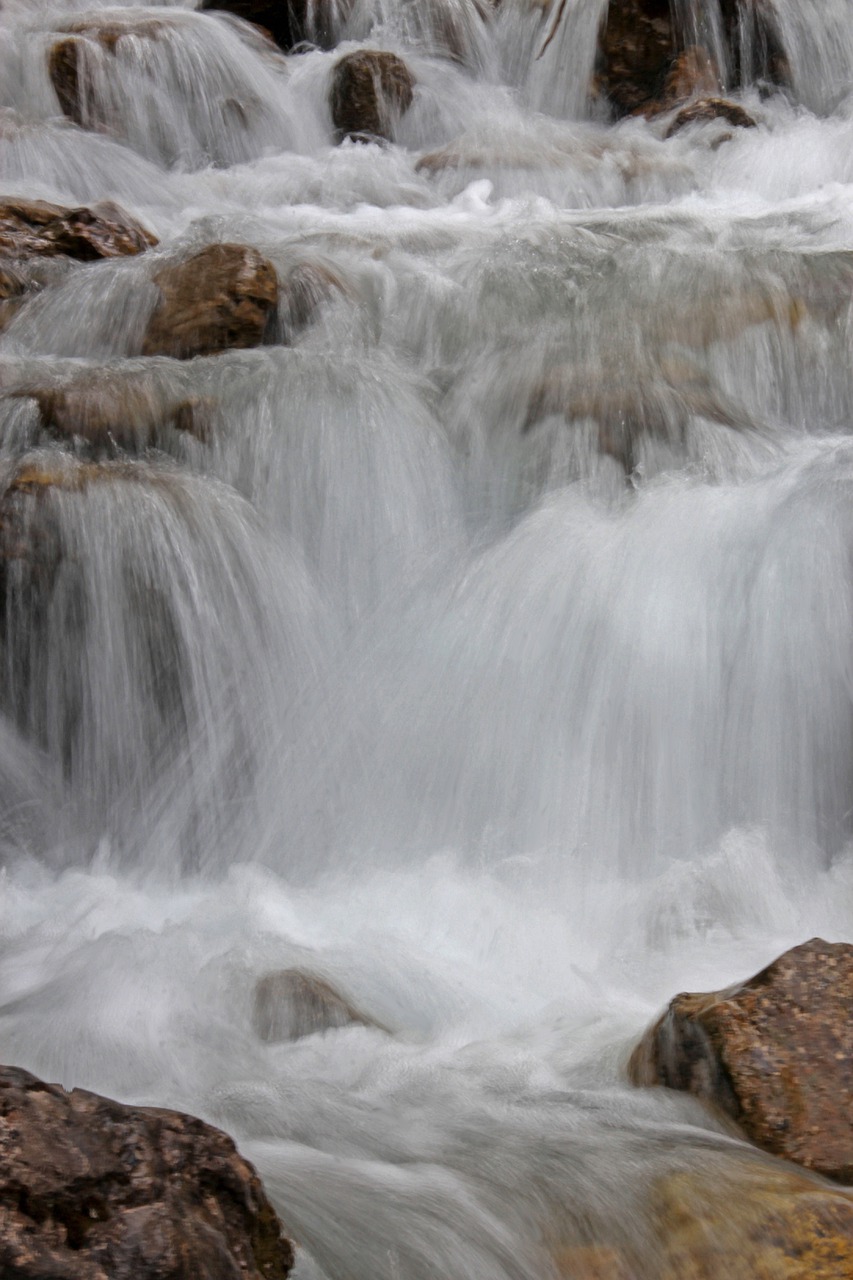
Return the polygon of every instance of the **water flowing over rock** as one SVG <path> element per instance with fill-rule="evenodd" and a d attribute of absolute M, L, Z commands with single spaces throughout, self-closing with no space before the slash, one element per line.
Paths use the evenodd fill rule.
<path fill-rule="evenodd" d="M 392 142 L 396 120 L 411 107 L 414 80 L 404 61 L 393 53 L 364 50 L 342 57 L 334 66 L 330 98 L 331 113 L 338 138 L 365 141 L 382 139 Z"/>
<path fill-rule="evenodd" d="M 42 201 L 3 198 L 0 202 L 0 253 L 16 258 L 63 255 L 83 261 L 139 254 L 156 245 L 158 240 L 126 212 L 111 202 L 102 202 L 90 208 L 67 208 Z"/>
<path fill-rule="evenodd" d="M 266 1042 L 296 1040 L 309 1035 L 350 1025 L 379 1026 L 377 1022 L 360 1012 L 328 982 L 316 975 L 303 971 L 291 969 L 277 971 L 264 975 L 255 986 L 252 1018 L 254 1028 L 259 1037 Z"/>
<path fill-rule="evenodd" d="M 738 128 L 757 128 L 757 122 L 749 113 L 737 104 L 718 98 L 702 98 L 680 110 L 668 128 L 665 136 L 669 138 L 689 125 L 719 120 Z"/>
<path fill-rule="evenodd" d="M 293 1264 L 293 1249 L 283 1232 L 253 1168 L 240 1157 L 230 1137 L 194 1118 L 177 1112 L 127 1106 L 79 1089 L 69 1092 L 14 1067 L 1 1067 L 0 1072 L 0 1145 L 4 1154 L 0 1185 L 0 1270 L 7 1280 L 118 1280 L 121 1276 L 141 1280 L 284 1280 Z"/>
<path fill-rule="evenodd" d="M 204 0 L 201 9 L 212 11 L 225 11 L 251 22 L 267 33 L 282 50 L 289 51 L 304 41 L 325 49 L 334 47 L 338 31 L 352 7 L 350 0 L 252 0 Z"/>
<path fill-rule="evenodd" d="M 228 349 L 243 349 L 260 345 L 278 298 L 278 284 L 274 267 L 256 249 L 234 244 L 211 245 L 181 262 L 166 266 L 153 277 L 162 296 L 149 323 L 143 346 L 143 355 L 166 355 L 180 359 L 213 354 Z"/>
<path fill-rule="evenodd" d="M 853 1029 L 848 1015 L 853 991 L 853 946 L 815 939 L 786 953 L 748 981 L 715 993 L 678 995 L 635 1050 L 628 1070 L 633 1082 L 642 1085 L 659 1084 L 687 1090 L 712 1103 L 736 1120 L 754 1142 L 771 1152 L 846 1183 L 853 1182 Z"/>

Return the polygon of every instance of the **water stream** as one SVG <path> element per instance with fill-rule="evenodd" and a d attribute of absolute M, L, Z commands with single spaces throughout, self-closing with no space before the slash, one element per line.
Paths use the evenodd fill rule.
<path fill-rule="evenodd" d="M 228 1130 L 257 1166 L 300 1250 L 296 1280 L 546 1280 L 555 1242 L 628 1241 L 645 1280 L 659 1280 L 640 1193 L 654 1172 L 671 1166 L 713 1169 L 738 1141 L 690 1099 L 629 1089 L 623 1065 L 638 1034 L 672 993 L 724 986 L 812 935 L 849 941 L 853 924 L 853 363 L 853 18 L 847 0 L 773 0 L 793 84 L 771 97 L 748 83 L 741 96 L 759 127 L 728 132 L 718 122 L 665 139 L 658 121 L 607 122 L 587 101 L 601 0 L 568 0 L 561 12 L 510 0 L 486 23 L 473 0 L 363 0 L 336 18 L 338 47 L 281 59 L 240 21 L 179 4 L 113 6 L 110 21 L 157 24 L 157 40 L 128 35 L 92 66 L 89 129 L 63 119 L 47 71 L 47 50 L 82 11 L 71 3 L 6 0 L 0 13 L 0 192 L 73 204 L 115 199 L 161 238 L 147 255 L 77 268 L 28 303 L 0 337 L 0 380 L 5 390 L 72 379 L 139 379 L 154 406 L 192 397 L 209 415 L 205 441 L 174 430 L 163 407 L 153 448 L 131 467 L 109 460 L 100 484 L 57 483 L 42 498 L 62 565 L 46 599 L 10 577 L 2 652 L 0 970 L 2 1059 L 68 1085 L 197 1113 Z M 186 362 L 136 356 L 162 262 L 217 240 L 254 244 L 285 275 L 317 263 L 338 283 L 309 326 L 281 344 Z M 335 58 L 363 44 L 403 53 L 417 82 L 395 145 L 333 145 L 327 91 Z M 265 1044 L 252 1027 L 252 986 L 263 973 L 296 964 L 321 974 L 393 1033 L 358 1025 L 289 1043 Z M 0 479 L 26 458 L 71 474 L 85 462 L 43 436 L 32 398 L 0 399 Z M 454 61 L 439 46 L 451 26 L 462 54 Z M 648 427 L 626 444 L 626 415 Z"/>

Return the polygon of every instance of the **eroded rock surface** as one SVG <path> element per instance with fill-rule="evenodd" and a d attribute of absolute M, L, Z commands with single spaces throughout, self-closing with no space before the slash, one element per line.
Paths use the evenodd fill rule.
<path fill-rule="evenodd" d="M 5 198 L 0 201 L 0 254 L 13 258 L 63 255 L 83 261 L 139 254 L 158 243 L 156 238 L 119 206 L 111 202 L 103 202 L 90 207 L 68 208 L 43 201 Z"/>
<path fill-rule="evenodd" d="M 679 994 L 636 1048 L 629 1064 L 630 1079 L 638 1085 L 663 1085 L 692 1092 L 732 1116 L 758 1146 L 845 1183 L 853 1182 L 853 965 L 853 946 L 814 939 L 784 954 L 754 977 L 723 991 L 706 994 Z"/>
<path fill-rule="evenodd" d="M 67 1091 L 16 1068 L 1 1067 L 0 1078 L 0 1272 L 5 1280 L 284 1280 L 293 1264 L 293 1252 L 252 1166 L 243 1160 L 227 1135 L 190 1116 L 171 1111 L 132 1107 L 80 1090 Z"/>
<path fill-rule="evenodd" d="M 665 136 L 669 138 L 688 125 L 718 120 L 738 128 L 753 128 L 757 126 L 756 120 L 743 108 L 737 104 L 718 97 L 706 97 L 691 103 L 680 110 L 668 128 Z"/>
<path fill-rule="evenodd" d="M 165 355 L 180 359 L 213 354 L 229 349 L 254 347 L 262 343 L 273 309 L 278 301 L 278 281 L 272 264 L 254 248 L 237 244 L 213 244 L 181 262 L 167 264 L 153 278 L 161 293 L 161 299 L 149 323 L 143 346 L 143 355 Z"/>
<path fill-rule="evenodd" d="M 48 51 L 48 71 L 63 114 L 81 127 L 109 129 L 112 122 L 101 110 L 93 90 L 92 72 L 99 58 L 115 56 L 119 42 L 128 36 L 138 42 L 158 40 L 167 27 L 167 20 L 149 17 L 140 18 L 131 12 L 126 15 L 91 15 L 73 21 L 62 28 L 63 38 L 57 41 Z"/>
<path fill-rule="evenodd" d="M 340 58 L 333 70 L 329 104 L 338 140 L 349 138 L 359 141 L 382 139 L 392 142 L 396 123 L 412 103 L 414 79 L 405 62 L 394 53 L 372 50 L 360 50 Z"/>

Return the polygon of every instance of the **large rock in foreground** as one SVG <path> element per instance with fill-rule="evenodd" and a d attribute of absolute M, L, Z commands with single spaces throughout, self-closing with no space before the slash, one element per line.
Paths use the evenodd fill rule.
<path fill-rule="evenodd" d="M 230 1137 L 197 1119 L 172 1111 L 130 1107 L 82 1090 L 65 1091 L 16 1068 L 2 1067 L 0 1073 L 0 1274 L 6 1280 L 284 1280 L 293 1264 L 293 1253 L 252 1166 L 240 1157 Z"/>
<path fill-rule="evenodd" d="M 273 265 L 254 248 L 237 244 L 212 244 L 184 261 L 167 265 L 153 277 L 161 292 L 161 299 L 150 320 L 143 346 L 143 355 L 166 355 L 181 359 L 199 355 L 212 355 L 227 349 L 255 347 L 262 342 L 273 310 L 278 300 L 278 282 Z"/>
<path fill-rule="evenodd" d="M 814 939 L 787 952 L 750 980 L 714 994 L 679 994 L 635 1049 L 629 1065 L 629 1076 L 638 1085 L 663 1085 L 692 1092 L 732 1116 L 755 1143 L 769 1151 L 848 1184 L 853 1178 L 853 946 Z"/>

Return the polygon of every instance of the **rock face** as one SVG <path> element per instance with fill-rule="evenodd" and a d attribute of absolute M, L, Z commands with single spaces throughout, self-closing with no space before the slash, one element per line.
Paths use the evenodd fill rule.
<path fill-rule="evenodd" d="M 103 202 L 90 208 L 67 208 L 46 202 L 4 198 L 0 203 L 0 253 L 11 257 L 52 256 L 63 255 L 83 261 L 138 254 L 157 244 L 156 238 L 118 206 L 110 202 Z"/>
<path fill-rule="evenodd" d="M 325 49 L 334 48 L 337 30 L 351 9 L 351 0 L 344 0 L 337 4 L 330 0 L 309 4 L 302 0 L 207 0 L 200 6 L 203 10 L 226 11 L 249 21 L 263 29 L 283 51 L 289 51 L 303 41 Z"/>
<path fill-rule="evenodd" d="M 853 1021 L 849 1015 L 853 998 L 853 946 L 814 939 L 786 953 L 748 981 L 714 994 L 679 994 L 638 1045 L 628 1067 L 632 1082 L 687 1090 L 712 1103 L 734 1118 L 754 1142 L 771 1152 L 843 1182 L 853 1183 Z"/>
<path fill-rule="evenodd" d="M 706 122 L 719 119 L 735 127 L 746 128 L 757 128 L 757 123 L 753 117 L 739 105 L 717 97 L 706 97 L 698 100 L 681 109 L 668 127 L 665 137 L 669 138 L 690 124 Z"/>
<path fill-rule="evenodd" d="M 137 18 L 131 13 L 124 17 L 104 20 L 97 16 L 82 18 L 63 27 L 64 38 L 52 46 L 48 54 L 48 71 L 62 111 L 71 120 L 82 127 L 109 128 L 111 122 L 100 113 L 92 91 L 91 69 L 92 61 L 104 56 L 114 56 L 119 42 L 124 36 L 147 41 L 158 39 L 166 24 L 155 18 Z"/>
<path fill-rule="evenodd" d="M 350 138 L 360 142 L 378 139 L 393 141 L 395 123 L 412 104 L 414 79 L 405 62 L 393 53 L 370 50 L 359 50 L 340 59 L 333 69 L 330 102 L 332 116 L 338 140 Z"/>
<path fill-rule="evenodd" d="M 129 1107 L 82 1090 L 65 1091 L 16 1068 L 1 1067 L 0 1076 L 0 1272 L 5 1280 L 284 1280 L 293 1264 L 293 1253 L 253 1168 L 240 1157 L 230 1137 L 192 1117 L 171 1111 Z"/>
<path fill-rule="evenodd" d="M 628 115 L 658 101 L 661 96 L 669 67 L 677 52 L 669 0 L 615 0 L 610 4 L 599 42 L 599 70 L 597 76 L 598 91 L 606 97 L 618 116 Z"/>
<path fill-rule="evenodd" d="M 300 1039 L 305 1036 L 349 1025 L 379 1025 L 354 1007 L 326 981 L 314 974 L 295 969 L 272 972 L 263 976 L 256 984 L 252 1019 L 255 1031 L 266 1043 Z"/>
<path fill-rule="evenodd" d="M 207 247 L 186 260 L 166 266 L 153 277 L 163 296 L 149 323 L 143 346 L 143 355 L 166 355 L 181 359 L 217 353 L 227 349 L 255 347 L 262 342 L 272 312 L 278 300 L 278 282 L 273 265 L 254 248 L 235 244 L 216 244 Z"/>

